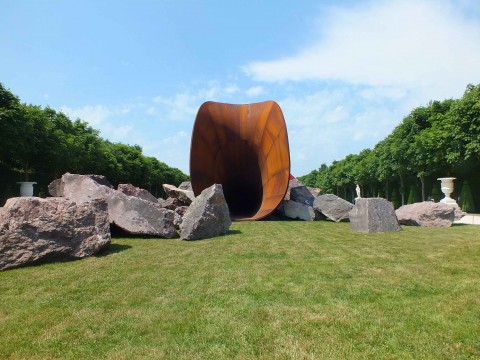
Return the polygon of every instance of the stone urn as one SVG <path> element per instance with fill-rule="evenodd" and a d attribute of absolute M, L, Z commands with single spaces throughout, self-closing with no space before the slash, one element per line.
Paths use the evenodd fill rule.
<path fill-rule="evenodd" d="M 33 196 L 33 185 L 38 183 L 36 182 L 18 182 L 16 183 L 20 184 L 20 196 L 23 197 L 29 196 Z"/>
<path fill-rule="evenodd" d="M 445 177 L 443 178 L 438 178 L 437 180 L 441 181 L 441 191 L 445 194 L 445 198 L 439 201 L 441 202 L 450 205 L 455 205 L 457 204 L 455 200 L 451 198 L 451 194 L 453 193 L 454 187 L 453 180 L 457 179 L 454 177 Z"/>

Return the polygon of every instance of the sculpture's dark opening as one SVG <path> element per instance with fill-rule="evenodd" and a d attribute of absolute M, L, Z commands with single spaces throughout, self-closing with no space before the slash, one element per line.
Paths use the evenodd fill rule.
<path fill-rule="evenodd" d="M 225 198 L 229 209 L 231 218 L 236 219 L 249 218 L 255 215 L 260 208 L 263 196 L 262 178 L 257 154 L 252 146 L 245 142 L 236 146 L 243 151 L 237 152 L 228 151 L 224 152 L 225 156 L 220 156 L 223 163 L 216 165 L 224 169 L 221 176 L 216 177 L 215 182 L 222 184 Z M 235 156 L 236 152 L 240 157 Z"/>

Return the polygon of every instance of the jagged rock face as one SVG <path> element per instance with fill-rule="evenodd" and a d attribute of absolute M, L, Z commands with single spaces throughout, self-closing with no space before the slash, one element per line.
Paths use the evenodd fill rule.
<path fill-rule="evenodd" d="M 148 191 L 144 189 L 136 187 L 131 184 L 119 184 L 117 188 L 117 190 L 123 193 L 128 196 L 132 196 L 148 201 L 155 203 L 159 203 L 159 200 Z"/>
<path fill-rule="evenodd" d="M 178 209 L 177 208 L 186 206 L 183 202 L 176 198 L 172 198 L 170 197 L 165 200 L 161 201 L 162 202 L 159 201 L 161 207 L 164 208 L 172 210 Z"/>
<path fill-rule="evenodd" d="M 174 224 L 177 230 L 179 230 L 181 225 L 183 221 L 183 217 L 188 209 L 188 206 L 178 206 L 174 211 Z"/>
<path fill-rule="evenodd" d="M 75 259 L 93 255 L 109 245 L 111 239 L 106 200 L 100 199 L 78 204 L 73 201 L 57 197 L 45 199 L 34 197 L 9 198 L 0 213 L 0 270 L 22 266 L 28 264 L 55 259 Z"/>
<path fill-rule="evenodd" d="M 396 215 L 400 224 L 405 225 L 429 227 L 450 227 L 456 219 L 457 220 L 463 216 L 461 210 L 455 207 L 442 203 L 436 203 L 429 201 L 400 206 L 396 211 Z"/>
<path fill-rule="evenodd" d="M 385 199 L 379 198 L 358 198 L 355 205 L 349 213 L 349 217 L 352 230 L 360 232 L 370 233 L 375 232 L 389 232 L 400 231 L 401 229 L 396 216 L 394 208 L 392 203 Z"/>
<path fill-rule="evenodd" d="M 180 226 L 180 238 L 187 240 L 193 240 L 204 239 L 226 234 L 231 224 L 228 206 L 225 200 L 221 184 L 215 184 L 204 190 L 197 196 L 183 216 L 183 220 Z"/>
<path fill-rule="evenodd" d="M 179 200 L 186 206 L 190 205 L 195 198 L 193 191 L 189 190 L 183 190 L 169 184 L 162 184 L 163 188 L 167 196 L 167 197 L 176 198 Z"/>
<path fill-rule="evenodd" d="M 354 206 L 353 204 L 333 194 L 325 194 L 319 196 L 315 198 L 313 204 L 313 208 L 321 213 L 326 217 L 331 220 L 336 222 L 345 221 L 349 221 L 349 212 Z"/>
<path fill-rule="evenodd" d="M 174 224 L 174 212 L 170 210 L 163 208 L 157 203 L 150 202 L 137 197 L 127 195 L 119 191 L 99 183 L 89 176 L 65 173 L 61 179 L 61 186 L 56 185 L 55 189 L 61 189 L 61 196 L 76 202 L 78 204 L 90 201 L 93 199 L 105 199 L 108 205 L 108 213 L 110 221 L 121 229 L 131 234 L 148 235 L 170 238 L 178 237 Z"/>

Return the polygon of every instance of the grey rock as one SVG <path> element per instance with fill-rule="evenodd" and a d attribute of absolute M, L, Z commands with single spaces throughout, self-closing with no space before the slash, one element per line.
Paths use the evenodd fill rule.
<path fill-rule="evenodd" d="M 349 221 L 349 212 L 354 206 L 353 204 L 333 194 L 325 194 L 319 196 L 315 198 L 313 204 L 313 208 L 317 211 L 321 212 L 325 217 L 331 220 L 336 222 L 345 221 Z"/>
<path fill-rule="evenodd" d="M 308 191 L 315 197 L 319 196 L 321 193 L 321 189 L 318 188 L 310 187 L 307 186 Z"/>
<path fill-rule="evenodd" d="M 180 200 L 183 204 L 187 206 L 190 205 L 195 198 L 193 191 L 180 189 L 172 185 L 168 184 L 162 184 L 163 188 L 167 196 L 167 197 L 176 198 Z"/>
<path fill-rule="evenodd" d="M 299 180 L 296 178 L 292 178 L 294 179 L 290 179 L 284 199 L 285 200 L 291 200 L 291 189 L 293 188 L 300 187 L 304 187 L 303 183 Z"/>
<path fill-rule="evenodd" d="M 54 197 L 63 197 L 63 183 L 61 179 L 55 179 L 57 180 L 53 180 L 48 186 L 48 190 L 50 195 Z"/>
<path fill-rule="evenodd" d="M 177 230 L 179 230 L 181 225 L 183 221 L 183 217 L 187 210 L 188 210 L 188 206 L 179 206 L 181 207 L 177 207 L 174 211 L 174 220 L 173 222 Z"/>
<path fill-rule="evenodd" d="M 461 209 L 458 204 L 454 204 L 452 207 L 454 208 L 454 215 L 455 221 L 457 221 L 461 219 L 465 216 L 467 215 L 467 213 L 461 210 Z"/>
<path fill-rule="evenodd" d="M 402 206 L 396 210 L 396 215 L 400 224 L 404 225 L 430 227 L 450 227 L 457 218 L 462 216 L 461 211 L 458 207 L 454 207 L 443 203 L 437 203 L 429 201 L 421 202 Z"/>
<path fill-rule="evenodd" d="M 154 196 L 148 191 L 144 189 L 136 187 L 131 184 L 127 183 L 128 184 L 119 184 L 117 188 L 117 190 L 125 194 L 125 195 L 132 196 L 148 201 L 155 203 L 159 203 L 158 199 Z"/>
<path fill-rule="evenodd" d="M 179 189 L 184 190 L 188 190 L 193 192 L 193 189 L 190 181 L 184 181 L 186 182 L 182 182 L 178 187 Z"/>
<path fill-rule="evenodd" d="M 215 184 L 204 190 L 192 203 L 183 217 L 182 223 L 180 226 L 180 238 L 187 240 L 193 240 L 204 239 L 226 234 L 231 224 L 228 206 L 225 200 L 221 184 Z"/>
<path fill-rule="evenodd" d="M 108 212 L 110 223 L 114 224 L 123 230 L 132 234 L 146 235 L 150 235 L 168 238 L 174 238 L 179 236 L 173 223 L 174 217 L 173 211 L 163 208 L 158 204 L 135 197 L 127 195 L 119 191 L 99 183 L 90 176 L 66 173 L 61 177 L 63 192 L 63 196 L 68 199 L 74 201 L 78 204 L 90 201 L 94 199 L 105 199 L 108 205 Z"/>
<path fill-rule="evenodd" d="M 43 261 L 76 259 L 94 255 L 109 245 L 111 240 L 106 201 L 100 199 L 78 204 L 73 201 L 56 197 L 43 199 L 36 197 L 19 197 L 8 199 L 0 214 L 0 270 L 12 268 Z"/>
<path fill-rule="evenodd" d="M 170 197 L 165 200 L 163 200 L 160 204 L 161 207 L 164 208 L 171 210 L 175 210 L 176 208 L 186 206 L 183 202 L 176 198 L 172 198 Z"/>
<path fill-rule="evenodd" d="M 310 206 L 306 204 L 290 200 L 283 200 L 279 205 L 276 210 L 281 216 L 285 218 L 296 219 L 307 221 L 312 221 L 316 219 L 316 215 L 314 209 Z"/>
<path fill-rule="evenodd" d="M 385 199 L 379 198 L 359 198 L 349 214 L 350 222 L 352 230 L 365 233 L 380 232 L 389 232 L 400 231 L 401 229 L 396 216 L 394 208 L 392 203 Z"/>
<path fill-rule="evenodd" d="M 293 201 L 308 205 L 308 206 L 312 206 L 314 201 L 314 197 L 308 189 L 304 186 L 298 186 L 290 189 L 290 201 Z"/>

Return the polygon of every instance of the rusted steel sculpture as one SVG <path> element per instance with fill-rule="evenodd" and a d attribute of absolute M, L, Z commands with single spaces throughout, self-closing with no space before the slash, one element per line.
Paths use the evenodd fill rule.
<path fill-rule="evenodd" d="M 193 129 L 190 156 L 190 174 L 193 191 L 197 197 L 206 188 L 215 183 L 222 184 L 224 193 L 233 220 L 259 220 L 274 211 L 284 197 L 287 190 L 290 173 L 290 159 L 288 139 L 285 121 L 279 105 L 273 101 L 240 105 L 212 102 L 206 102 L 199 108 Z"/>

